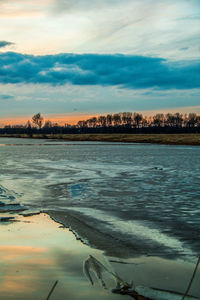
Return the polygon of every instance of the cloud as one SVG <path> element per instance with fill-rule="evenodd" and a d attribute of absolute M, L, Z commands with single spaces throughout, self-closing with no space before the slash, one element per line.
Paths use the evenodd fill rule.
<path fill-rule="evenodd" d="M 0 41 L 0 48 L 6 47 L 7 46 L 15 44 L 14 43 L 6 41 Z"/>
<path fill-rule="evenodd" d="M 53 86 L 62 85 L 69 83 L 73 85 L 90 85 L 113 86 L 120 86 L 124 88 L 135 89 L 157 88 L 160 89 L 190 89 L 200 87 L 200 63 L 196 62 L 186 62 L 182 63 L 170 62 L 161 58 L 142 56 L 115 54 L 106 55 L 94 54 L 62 54 L 38 56 L 29 55 L 12 52 L 0 53 L 0 82 L 4 84 L 12 83 L 13 84 L 21 83 L 44 84 L 49 84 Z"/>
<path fill-rule="evenodd" d="M 89 53 L 119 53 L 163 57 L 173 60 L 192 59 L 199 59 L 200 55 L 199 49 L 200 25 L 200 18 L 198 18 L 200 10 L 199 0 L 163 0 L 159 1 L 151 0 L 58 0 L 37 0 L 33 1 L 21 0 L 0 0 L 1 38 L 3 40 L 18 41 L 14 50 L 21 53 L 40 54 L 48 54 L 64 52 Z M 189 46 L 189 51 L 181 51 L 180 48 L 184 48 Z"/>
<path fill-rule="evenodd" d="M 1 95 L 0 93 L 0 99 L 6 100 L 11 99 L 15 98 L 14 97 L 10 95 L 4 94 Z"/>
<path fill-rule="evenodd" d="M 54 0 L 53 5 L 54 12 L 60 13 L 67 12 L 75 11 L 77 12 L 81 11 L 96 10 L 100 8 L 104 8 L 108 7 L 108 8 L 114 5 L 117 5 L 122 3 L 126 4 L 130 2 L 130 0 L 101 0 L 103 1 L 95 0 L 92 1 L 88 0 Z"/>
<path fill-rule="evenodd" d="M 182 47 L 184 48 L 181 48 L 178 50 L 185 51 L 189 49 L 189 47 Z"/>

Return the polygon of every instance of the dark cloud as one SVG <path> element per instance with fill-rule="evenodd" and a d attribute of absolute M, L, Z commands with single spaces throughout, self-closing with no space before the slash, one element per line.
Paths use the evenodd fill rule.
<path fill-rule="evenodd" d="M 184 48 L 181 48 L 178 50 L 185 51 L 189 49 L 189 47 L 182 47 Z"/>
<path fill-rule="evenodd" d="M 14 43 L 6 41 L 0 41 L 0 48 L 6 47 L 7 46 L 15 44 Z"/>
<path fill-rule="evenodd" d="M 161 58 L 115 54 L 111 55 L 85 54 L 80 55 L 76 54 L 63 54 L 39 56 L 28 55 L 10 52 L 0 53 L 0 82 L 5 84 L 10 83 L 25 83 L 59 85 L 70 83 L 74 85 L 91 85 L 114 86 L 119 85 L 125 88 L 139 89 L 148 88 L 173 89 L 188 89 L 200 87 L 200 63 L 194 62 L 186 63 L 181 63 L 169 62 Z"/>
<path fill-rule="evenodd" d="M 5 94 L 1 95 L 0 93 L 0 99 L 6 100 L 11 99 L 15 98 L 14 97 L 10 95 Z"/>

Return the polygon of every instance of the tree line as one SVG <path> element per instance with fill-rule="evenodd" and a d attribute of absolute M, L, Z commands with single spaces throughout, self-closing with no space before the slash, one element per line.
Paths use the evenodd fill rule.
<path fill-rule="evenodd" d="M 133 128 L 156 127 L 163 127 L 167 126 L 172 127 L 193 127 L 200 126 L 200 116 L 194 113 L 185 114 L 185 115 L 178 113 L 173 114 L 169 113 L 165 114 L 157 114 L 151 117 L 144 117 L 141 113 L 122 112 L 124 113 L 108 114 L 104 116 L 94 117 L 84 121 L 78 121 L 77 126 L 81 128 L 84 127 L 90 127 L 94 128 L 99 127 L 104 127 L 115 126 L 113 127 L 123 126 Z"/>
<path fill-rule="evenodd" d="M 81 120 L 75 125 L 66 124 L 62 126 L 49 120 L 44 120 L 43 116 L 39 113 L 35 114 L 25 125 L 8 125 L 0 129 L 0 133 L 27 133 L 31 135 L 35 133 L 54 134 L 59 133 L 63 134 L 68 133 L 188 133 L 200 133 L 200 115 L 193 113 L 186 114 L 176 113 L 166 113 L 168 114 L 158 113 L 149 117 L 144 116 L 140 113 L 130 112 L 121 112 L 123 113 L 118 113 L 103 115 L 97 117 L 93 117 L 86 120 Z"/>

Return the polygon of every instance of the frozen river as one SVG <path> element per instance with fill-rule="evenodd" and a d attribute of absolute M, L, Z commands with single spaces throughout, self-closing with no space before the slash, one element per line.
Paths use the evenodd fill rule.
<path fill-rule="evenodd" d="M 43 140 L 4 138 L 0 138 L 0 212 L 12 210 L 19 211 L 24 209 L 52 211 L 68 216 L 72 219 L 80 221 L 76 225 L 76 231 L 87 225 L 88 230 L 94 231 L 106 237 L 102 242 L 110 241 L 109 255 L 115 252 L 115 241 L 120 245 L 123 253 L 123 247 L 132 254 L 138 254 L 189 258 L 200 254 L 200 148 L 196 146 L 174 146 L 150 144 L 132 144 L 84 142 L 63 142 L 52 140 Z M 93 233 L 93 246 L 97 245 Z M 87 239 L 87 232 L 83 238 Z M 74 220 L 71 225 L 73 230 Z"/>

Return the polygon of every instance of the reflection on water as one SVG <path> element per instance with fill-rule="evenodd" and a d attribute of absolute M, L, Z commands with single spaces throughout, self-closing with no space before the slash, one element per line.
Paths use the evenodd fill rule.
<path fill-rule="evenodd" d="M 55 280 L 60 280 L 53 294 L 54 299 L 115 299 L 122 296 L 112 295 L 98 287 L 89 287 L 82 273 L 82 264 L 90 254 L 96 257 L 102 256 L 102 252 L 83 245 L 70 234 L 66 228 L 60 228 L 46 217 L 37 216 L 18 219 L 20 214 L 36 214 L 41 211 L 47 211 L 52 217 L 73 230 L 77 237 L 103 251 L 109 256 L 112 264 L 125 281 L 130 282 L 133 277 L 136 284 L 184 292 L 190 278 L 200 247 L 199 237 L 200 223 L 200 191 L 199 187 L 200 171 L 200 152 L 198 147 L 151 145 L 133 145 L 101 143 L 75 143 L 22 139 L 0 139 L 0 144 L 9 144 L 9 147 L 0 147 L 0 224 L 1 228 L 0 251 L 2 261 L 0 277 L 0 292 L 6 300 L 11 299 L 24 300 L 45 298 Z M 195 296 L 200 294 L 198 283 L 194 283 L 192 292 Z M 113 262 L 123 258 L 124 265 Z M 168 260 L 169 256 L 171 259 L 178 258 L 182 260 Z"/>
<path fill-rule="evenodd" d="M 100 287 L 91 288 L 88 283 L 83 274 L 82 265 L 88 254 L 88 248 L 80 243 L 67 229 L 60 229 L 58 224 L 56 224 L 47 216 L 41 215 L 39 216 L 21 218 L 21 221 L 31 222 L 27 224 L 20 222 L 1 228 L 0 253 L 1 261 L 0 284 L 0 291 L 1 299 L 7 300 L 12 299 L 19 300 L 46 299 L 47 296 L 55 280 L 58 280 L 58 284 L 50 299 L 117 299 L 106 291 L 102 291 Z M 97 256 L 102 255 L 98 251 L 92 250 Z"/>
<path fill-rule="evenodd" d="M 68 229 L 62 228 L 56 223 L 51 220 L 48 216 L 43 214 L 31 217 L 22 217 L 18 218 L 19 222 L 1 228 L 0 251 L 1 262 L 0 283 L 0 289 L 1 299 L 8 300 L 12 299 L 19 300 L 30 300 L 45 299 L 49 292 L 55 281 L 59 281 L 50 299 L 79 299 L 83 300 L 90 299 L 124 299 L 124 295 L 112 294 L 111 289 L 115 287 L 109 280 L 108 289 L 104 290 L 98 285 L 91 286 L 85 277 L 83 271 L 83 264 L 91 254 L 109 268 L 125 281 L 130 282 L 133 280 L 135 285 L 151 286 L 163 289 L 168 289 L 183 292 L 189 281 L 194 265 L 189 263 L 173 262 L 167 260 L 155 258 L 147 258 L 143 257 L 135 259 L 123 260 L 124 264 L 118 263 L 118 259 L 112 257 L 105 259 L 101 251 L 93 249 L 80 243 Z M 200 271 L 196 277 L 191 290 L 192 295 L 200 296 L 199 285 Z"/>
<path fill-rule="evenodd" d="M 7 205 L 0 205 L 0 211 L 12 209 L 38 211 L 42 210 L 51 211 L 61 211 L 66 214 L 71 214 L 82 222 L 93 230 L 100 231 L 107 239 L 114 240 L 118 239 L 122 247 L 128 246 L 131 254 L 137 249 L 142 254 L 154 255 L 166 257 L 198 257 L 200 246 L 199 238 L 200 222 L 200 190 L 199 186 L 200 174 L 200 154 L 199 147 L 191 146 L 176 146 L 158 145 L 95 143 L 74 142 L 26 139 L 6 139 L 0 138 L 0 143 L 10 145 L 9 147 L 0 147 L 0 186 L 7 191 L 6 195 L 13 194 L 16 206 L 6 206 L 13 204 L 0 197 L 0 201 Z M 78 234 L 81 229 L 77 226 L 76 230 Z M 108 252 L 115 252 L 115 247 Z"/>
<path fill-rule="evenodd" d="M 142 286 L 134 286 L 134 280 L 130 284 L 125 281 L 121 278 L 119 276 L 115 271 L 113 271 L 111 267 L 107 267 L 94 257 L 91 254 L 88 259 L 85 261 L 84 266 L 85 273 L 88 279 L 93 286 L 94 280 L 91 273 L 95 276 L 104 289 L 107 289 L 110 283 L 110 279 L 114 281 L 117 286 L 111 291 L 116 294 L 127 295 L 135 299 L 140 300 L 151 300 L 149 299 L 156 300 L 178 300 L 182 299 L 189 300 L 194 300 L 194 298 L 189 296 L 189 289 L 187 289 L 187 293 L 182 294 L 180 293 L 148 287 Z M 200 262 L 200 258 L 199 258 L 195 269 L 196 271 Z M 196 273 L 195 271 L 194 277 Z"/>

